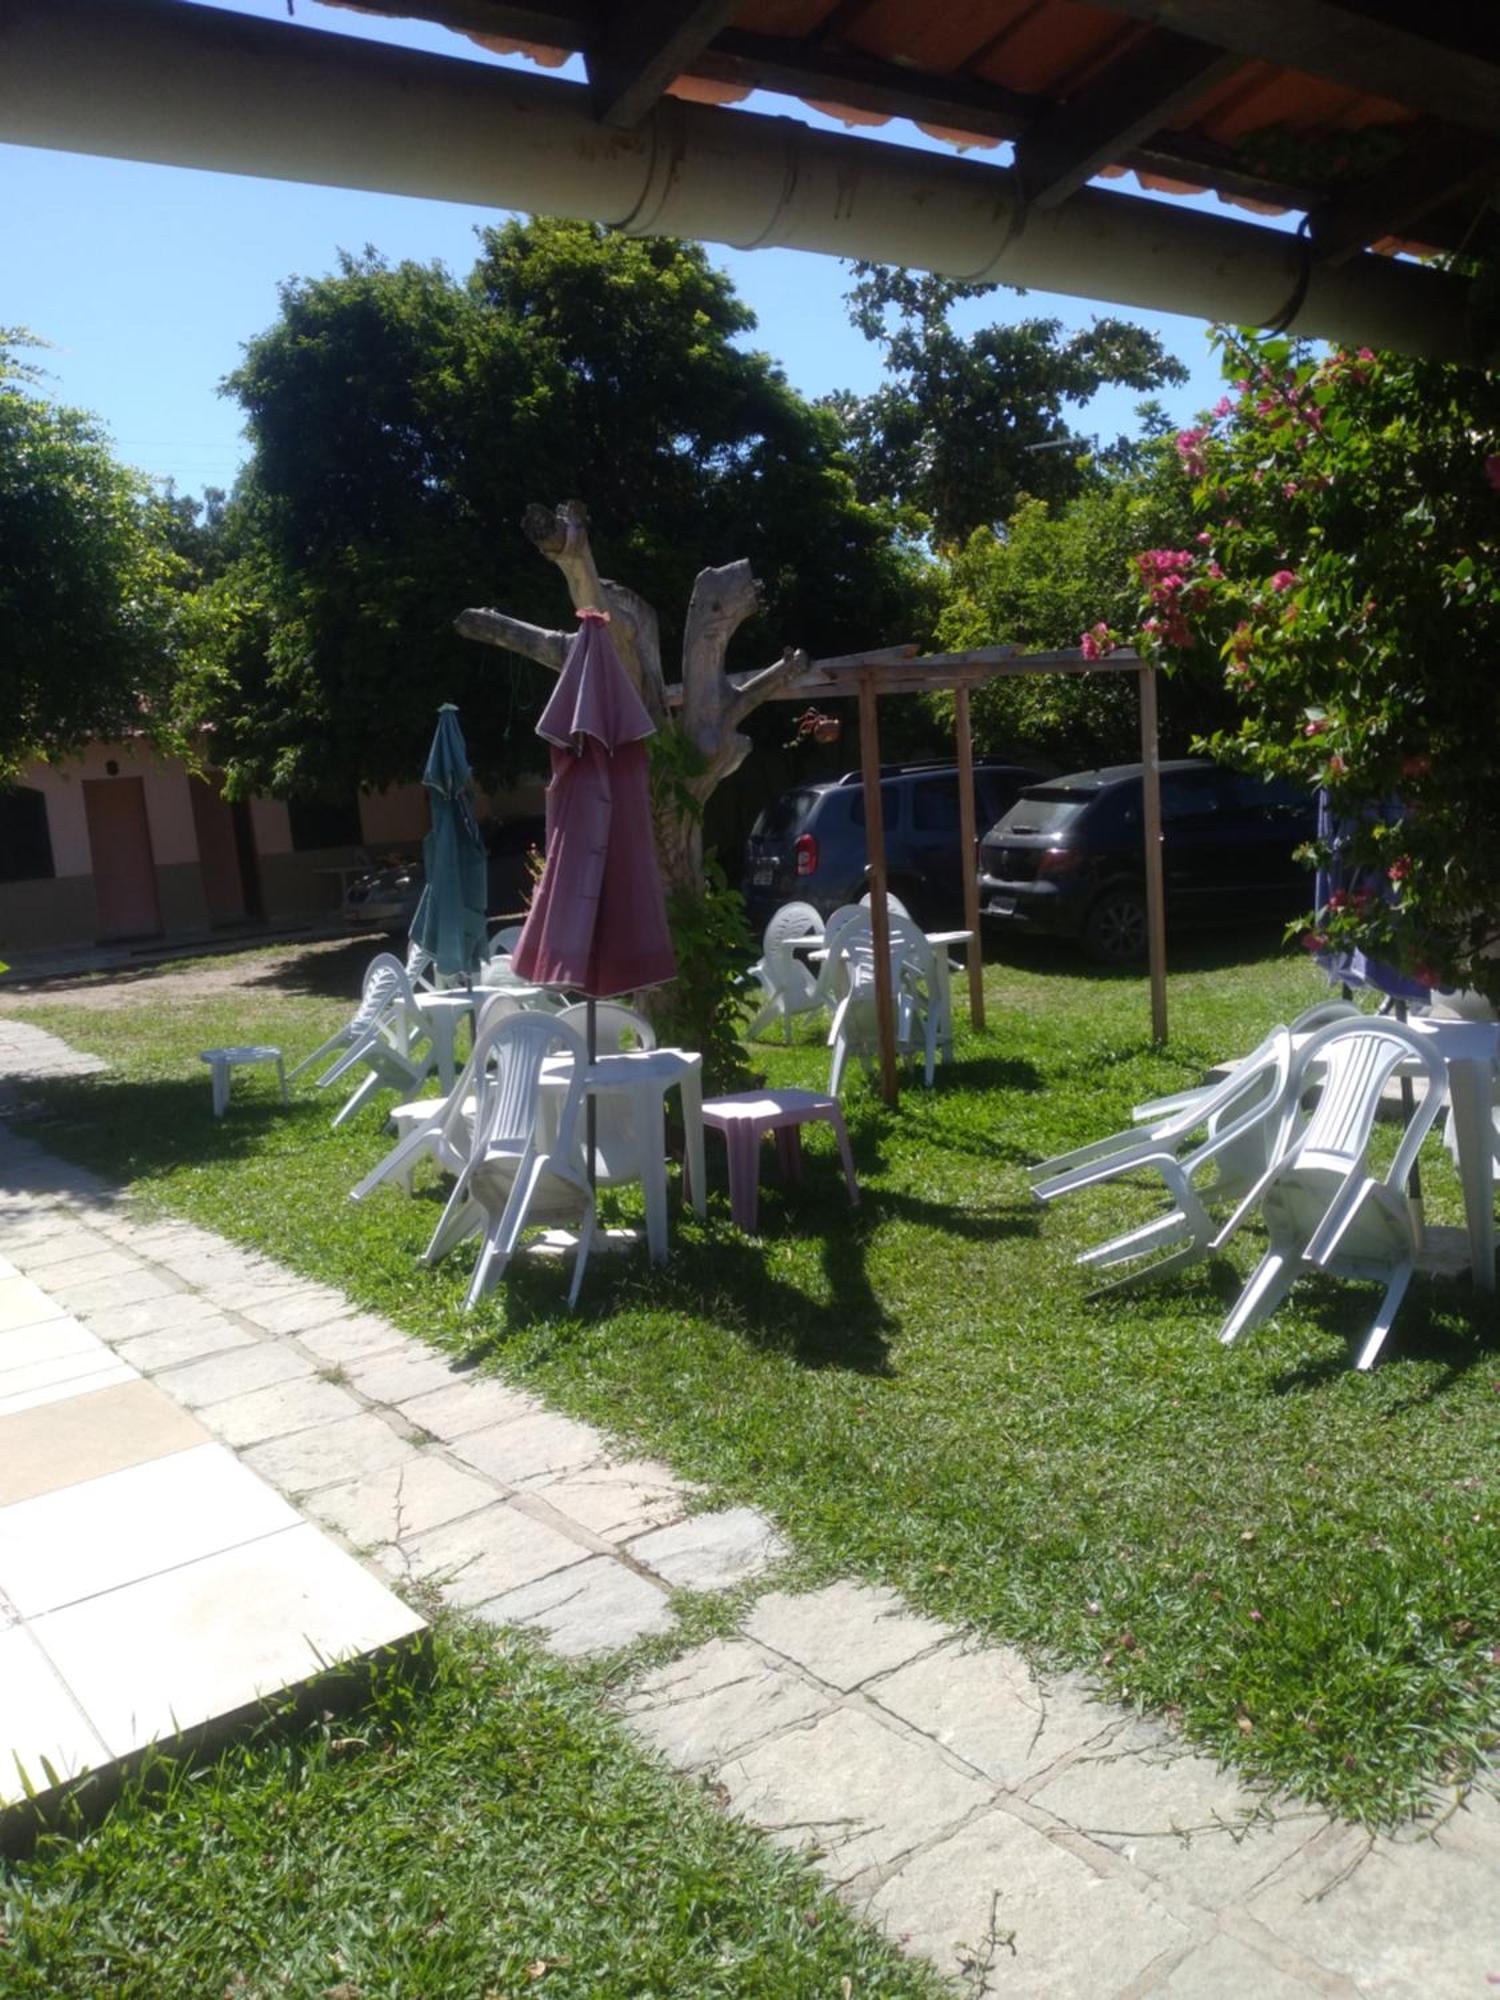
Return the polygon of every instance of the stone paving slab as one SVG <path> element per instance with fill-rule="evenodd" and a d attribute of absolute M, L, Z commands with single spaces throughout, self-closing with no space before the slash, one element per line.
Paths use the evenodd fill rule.
<path fill-rule="evenodd" d="M 975 1995 L 1084 1996 L 1119 1994 L 1157 1962 L 1179 1954 L 1194 1941 L 1191 1930 L 1124 1880 L 1099 1875 L 1074 1853 L 1002 1810 L 988 1812 L 949 1837 L 926 1847 L 855 1906 L 947 1971 L 966 1976 Z"/>
<path fill-rule="evenodd" d="M 569 1657 L 604 1651 L 671 1630 L 675 1620 L 663 1587 L 606 1556 L 594 1556 L 477 1606 L 477 1615 L 493 1624 L 529 1626 L 541 1632 L 551 1650 Z"/>
<path fill-rule="evenodd" d="M 1126 1858 L 1153 1879 L 1214 1910 L 1249 1897 L 1329 1823 L 1326 1815 L 1251 1791 L 1209 1759 L 1190 1753 L 1157 1722 L 1113 1722 L 1100 1739 L 1028 1793 L 1032 1802 Z"/>
<path fill-rule="evenodd" d="M 1115 1720 L 1115 1711 L 1098 1703 L 1080 1677 L 1038 1678 L 1021 1655 L 1008 1647 L 990 1648 L 959 1642 L 946 1644 L 885 1675 L 869 1690 L 870 1698 L 883 1709 L 925 1733 L 1003 1789 L 1014 1790 L 1097 1737 Z"/>
<path fill-rule="evenodd" d="M 716 1592 L 756 1577 L 787 1554 L 786 1544 L 761 1514 L 750 1508 L 736 1508 L 714 1513 L 699 1513 L 672 1525 L 655 1529 L 628 1542 L 629 1554 L 678 1588 Z"/>
<path fill-rule="evenodd" d="M 946 1626 L 910 1613 L 895 1592 L 840 1582 L 814 1593 L 792 1595 L 778 1593 L 762 1598 L 755 1606 L 745 1628 L 751 1636 L 833 1686 L 849 1691 L 910 1661 L 952 1637 Z"/>
<path fill-rule="evenodd" d="M 921 1742 L 883 1725 L 868 1714 L 841 1707 L 809 1724 L 778 1734 L 728 1759 L 716 1773 L 735 1810 L 783 1843 L 807 1854 L 833 1883 L 846 1883 L 869 1869 L 890 1867 L 939 1834 L 952 1832 L 991 1800 L 983 1782 L 928 1754 Z"/>
<path fill-rule="evenodd" d="M 716 1767 L 756 1741 L 828 1712 L 835 1698 L 826 1690 L 819 1690 L 763 1649 L 745 1641 L 719 1639 L 650 1672 L 626 1696 L 621 1708 L 634 1730 L 664 1754 L 679 1769 L 693 1771 Z"/>

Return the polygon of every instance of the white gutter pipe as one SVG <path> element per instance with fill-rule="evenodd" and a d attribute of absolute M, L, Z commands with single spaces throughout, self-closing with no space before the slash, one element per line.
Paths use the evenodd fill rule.
<path fill-rule="evenodd" d="M 1298 333 L 1447 359 L 1472 359 L 1462 282 L 1444 273 L 1367 254 L 1332 269 L 1307 264 L 1304 247 L 1287 234 L 1177 206 L 1086 187 L 1055 209 L 1023 215 L 1008 169 L 815 131 L 794 121 L 664 99 L 637 129 L 620 133 L 593 122 L 584 87 L 169 0 L 0 0 L 0 140 L 31 146 L 587 219 L 639 235 L 668 234 L 747 248 L 780 246 L 896 264 L 972 281 L 998 280 L 1130 307 L 1257 325 L 1279 323 Z"/>

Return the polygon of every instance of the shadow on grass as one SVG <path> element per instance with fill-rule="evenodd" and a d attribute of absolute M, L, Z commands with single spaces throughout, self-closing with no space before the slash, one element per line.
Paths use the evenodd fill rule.
<path fill-rule="evenodd" d="M 326 944 L 264 967 L 242 982 L 245 989 L 266 988 L 289 996 L 347 1000 L 351 1013 L 358 1002 L 366 969 L 375 955 L 396 949 L 392 940 L 381 935 L 365 933 L 331 950 Z M 396 955 L 405 958 L 404 940 Z"/>
<path fill-rule="evenodd" d="M 1169 935 L 1167 970 L 1172 975 L 1263 965 L 1267 957 L 1283 952 L 1293 957 L 1293 947 L 1284 945 L 1284 927 L 1279 920 L 1246 926 L 1183 931 L 1173 928 Z M 1097 963 L 1086 956 L 1078 945 L 1059 939 L 985 932 L 985 963 L 988 968 L 1005 967 L 1036 973 L 1054 972 L 1117 983 L 1134 981 L 1146 984 L 1146 961 L 1118 966 Z"/>
<path fill-rule="evenodd" d="M 1376 1370 L 1388 1377 L 1405 1364 L 1437 1365 L 1440 1374 L 1425 1374 L 1391 1405 L 1394 1410 L 1431 1402 L 1459 1385 L 1476 1365 L 1493 1365 L 1500 1348 L 1500 1318 L 1493 1300 L 1475 1292 L 1468 1279 L 1419 1275 L 1412 1283 L 1376 1361 Z M 1367 1333 L 1382 1293 L 1375 1285 L 1329 1279 L 1300 1285 L 1295 1295 L 1306 1313 L 1345 1352 L 1310 1357 L 1277 1378 L 1274 1386 L 1278 1394 L 1302 1394 L 1346 1375 Z"/>

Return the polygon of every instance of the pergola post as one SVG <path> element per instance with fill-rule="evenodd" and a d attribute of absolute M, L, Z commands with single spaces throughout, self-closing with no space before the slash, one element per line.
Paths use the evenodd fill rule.
<path fill-rule="evenodd" d="M 1162 1043 L 1167 1039 L 1166 954 L 1162 827 L 1158 743 L 1157 675 L 1154 664 L 1142 663 L 1138 676 L 1140 708 L 1141 757 L 1143 770 L 1143 826 L 1150 990 L 1153 1042 Z"/>
<path fill-rule="evenodd" d="M 861 766 L 865 809 L 870 905 L 882 1095 L 886 1105 L 895 1106 L 899 1095 L 896 1047 L 894 997 L 891 980 L 890 940 L 877 705 L 876 675 L 868 669 L 860 674 L 858 683 Z"/>
<path fill-rule="evenodd" d="M 954 690 L 961 852 L 964 858 L 963 877 L 964 926 L 971 934 L 966 950 L 971 1025 L 981 1032 L 985 1027 L 984 1010 L 982 950 L 977 881 L 978 853 L 969 693 L 968 682 L 959 681 Z"/>

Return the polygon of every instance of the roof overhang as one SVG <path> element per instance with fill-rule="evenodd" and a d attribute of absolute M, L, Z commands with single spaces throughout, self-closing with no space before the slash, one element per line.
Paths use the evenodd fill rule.
<path fill-rule="evenodd" d="M 231 14 L 180 0 L 0 0 L 0 139 L 44 147 L 578 217 L 637 234 L 675 234 L 746 248 L 776 245 L 909 266 L 967 280 L 1009 282 L 1134 307 L 1247 323 L 1448 358 L 1476 359 L 1462 280 L 1431 268 L 1347 248 L 1336 259 L 1319 251 L 1318 239 L 1093 186 L 1068 188 L 1060 150 L 1047 150 L 1050 198 L 1041 199 L 1023 148 L 1016 168 L 809 129 L 805 124 L 661 95 L 676 63 L 711 58 L 724 29 L 693 59 L 683 38 L 689 13 L 701 31 L 726 10 L 657 6 L 614 10 L 629 27 L 605 98 L 599 78 L 582 85 Z M 428 12 L 535 27 L 556 10 L 490 7 L 487 0 L 433 0 Z M 679 37 L 664 54 L 651 23 L 676 19 Z M 1469 91 L 1464 114 L 1477 123 L 1488 100 Z M 607 123 L 625 105 L 635 122 Z"/>

